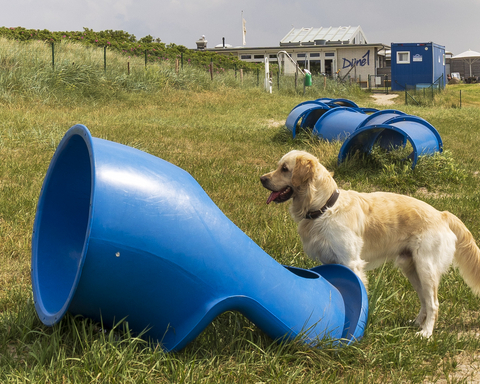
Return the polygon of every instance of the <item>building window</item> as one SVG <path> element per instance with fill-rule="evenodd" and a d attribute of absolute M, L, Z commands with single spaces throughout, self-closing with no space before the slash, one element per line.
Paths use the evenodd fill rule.
<path fill-rule="evenodd" d="M 277 59 L 277 55 L 275 54 L 270 54 L 269 57 L 271 59 Z"/>
<path fill-rule="evenodd" d="M 302 58 L 306 57 L 306 54 L 302 53 L 301 54 L 297 54 L 297 57 L 300 58 L 301 57 Z"/>
<path fill-rule="evenodd" d="M 310 53 L 310 56 L 311 58 L 316 57 L 320 57 L 320 53 Z"/>
<path fill-rule="evenodd" d="M 331 57 L 335 56 L 335 53 L 333 52 L 326 52 L 325 55 L 325 57 Z"/>
<path fill-rule="evenodd" d="M 254 55 L 254 59 L 264 59 L 264 55 L 262 55 L 256 54 L 258 55 Z"/>
<path fill-rule="evenodd" d="M 310 63 L 310 72 L 313 74 L 320 74 L 321 72 L 321 61 L 319 60 L 310 60 L 309 65 Z"/>
<path fill-rule="evenodd" d="M 409 64 L 410 62 L 410 52 L 408 51 L 398 51 L 396 55 L 397 59 L 397 64 Z"/>
<path fill-rule="evenodd" d="M 251 55 L 241 55 L 241 59 L 244 60 L 246 60 L 251 59 Z"/>

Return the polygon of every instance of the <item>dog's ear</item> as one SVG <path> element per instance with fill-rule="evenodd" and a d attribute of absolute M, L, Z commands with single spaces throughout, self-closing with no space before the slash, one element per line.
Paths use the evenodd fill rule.
<path fill-rule="evenodd" d="M 291 179 L 293 187 L 298 187 L 307 183 L 313 179 L 315 175 L 316 167 L 316 162 L 313 157 L 297 156 L 295 166 L 292 173 L 292 179 Z"/>

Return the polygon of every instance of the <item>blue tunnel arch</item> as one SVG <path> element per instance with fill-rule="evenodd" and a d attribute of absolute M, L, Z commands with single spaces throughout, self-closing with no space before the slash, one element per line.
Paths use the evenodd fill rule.
<path fill-rule="evenodd" d="M 358 151 L 369 154 L 374 144 L 378 144 L 386 150 L 406 146 L 407 142 L 411 143 L 413 150 L 411 156 L 414 168 L 420 156 L 429 155 L 443 151 L 443 142 L 438 132 L 432 125 L 422 118 L 410 115 L 394 109 L 379 110 L 372 108 L 361 108 L 355 103 L 346 99 L 322 98 L 303 102 L 293 108 L 287 118 L 286 125 L 295 139 L 297 127 L 304 129 L 311 129 L 313 135 L 328 141 L 344 141 L 338 157 L 339 164 L 349 156 Z"/>
<path fill-rule="evenodd" d="M 443 152 L 443 144 L 440 136 L 434 127 L 424 120 L 418 117 L 408 115 L 406 116 L 390 119 L 387 123 L 362 127 L 354 131 L 344 142 L 340 150 L 338 157 L 338 162 L 342 163 L 347 157 L 352 155 L 359 151 L 363 153 L 369 153 L 377 142 L 382 147 L 388 149 L 388 144 L 392 147 L 405 146 L 408 140 L 413 148 L 411 156 L 413 169 L 415 167 L 420 156 L 431 155 L 436 152 Z"/>

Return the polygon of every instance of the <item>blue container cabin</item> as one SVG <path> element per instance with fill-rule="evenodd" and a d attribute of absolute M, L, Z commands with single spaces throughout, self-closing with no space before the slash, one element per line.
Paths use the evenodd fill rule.
<path fill-rule="evenodd" d="M 391 87 L 392 91 L 401 91 L 405 90 L 426 88 L 432 86 L 436 88 L 445 88 L 446 80 L 445 51 L 445 47 L 431 42 L 427 43 L 391 43 Z"/>

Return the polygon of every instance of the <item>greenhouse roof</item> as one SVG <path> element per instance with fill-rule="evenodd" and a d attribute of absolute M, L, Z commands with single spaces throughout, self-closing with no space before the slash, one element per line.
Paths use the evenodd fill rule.
<path fill-rule="evenodd" d="M 367 42 L 366 38 L 360 26 L 353 27 L 350 26 L 346 27 L 331 27 L 325 28 L 321 27 L 317 28 L 309 27 L 311 28 L 292 28 L 288 34 L 280 41 L 280 45 L 314 45 L 337 44 L 366 44 Z"/>

